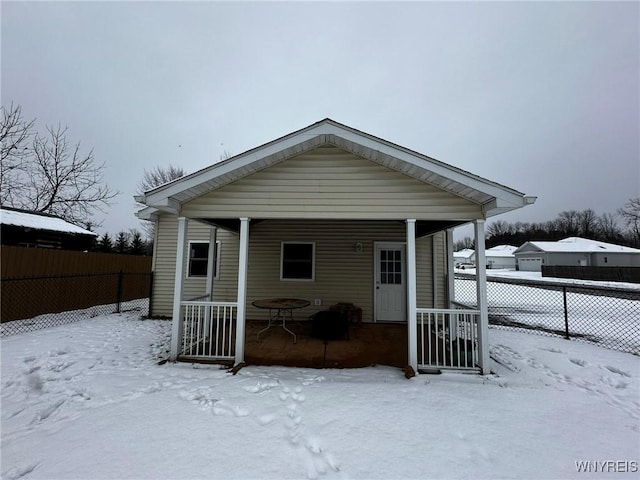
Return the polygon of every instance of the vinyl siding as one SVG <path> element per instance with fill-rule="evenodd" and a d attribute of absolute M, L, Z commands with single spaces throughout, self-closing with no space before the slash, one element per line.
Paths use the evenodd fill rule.
<path fill-rule="evenodd" d="M 421 220 L 473 219 L 482 217 L 481 206 L 335 147 L 325 146 L 297 156 L 232 183 L 184 204 L 181 214 L 188 217 L 235 218 L 246 216 L 251 218 L 358 219 L 374 220 L 415 218 Z"/>
<path fill-rule="evenodd" d="M 364 321 L 372 321 L 374 317 L 374 241 L 406 242 L 406 227 L 404 222 L 360 221 L 310 221 L 272 220 L 250 225 L 249 258 L 247 296 L 247 316 L 251 319 L 267 319 L 268 312 L 253 307 L 250 302 L 261 298 L 284 297 L 306 298 L 312 305 L 295 313 L 296 318 L 303 319 L 338 302 L 350 302 L 362 308 Z M 171 316 L 177 235 L 177 221 L 175 217 L 162 216 L 159 223 L 158 245 L 156 249 L 157 263 L 154 287 L 154 314 Z M 302 241 L 315 243 L 315 281 L 280 281 L 281 241 Z M 218 229 L 218 238 L 221 242 L 221 278 L 214 282 L 214 299 L 226 301 L 235 301 L 237 289 L 238 236 Z M 431 307 L 433 303 L 431 237 L 425 237 L 417 240 L 418 307 Z M 205 286 L 204 279 L 185 279 L 185 298 L 203 295 Z M 208 240 L 208 227 L 194 222 L 189 222 L 189 240 Z M 444 251 L 438 255 L 438 276 L 444 273 Z M 436 234 L 436 247 L 445 247 L 440 234 Z M 439 277 L 440 295 L 444 292 L 444 279 Z M 364 244 L 362 252 L 354 251 L 357 242 Z M 322 306 L 313 306 L 314 299 L 321 299 Z"/>
<path fill-rule="evenodd" d="M 178 230 L 177 217 L 168 215 L 161 215 L 156 225 L 156 241 L 154 247 L 154 269 L 153 302 L 152 311 L 154 315 L 163 316 L 172 316 Z M 217 228 L 217 241 L 220 241 L 220 252 L 221 256 L 219 278 L 214 281 L 214 299 L 221 301 L 236 301 L 237 294 L 238 236 L 230 232 Z M 187 299 L 204 295 L 206 286 L 206 278 L 185 278 L 183 298 Z M 188 241 L 209 241 L 211 227 L 195 221 L 188 221 Z"/>

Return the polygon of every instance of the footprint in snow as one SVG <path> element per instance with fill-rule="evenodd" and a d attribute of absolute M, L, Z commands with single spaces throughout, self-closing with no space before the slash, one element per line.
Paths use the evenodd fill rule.
<path fill-rule="evenodd" d="M 575 358 L 569 358 L 570 362 L 581 367 L 584 367 L 588 365 L 588 362 L 584 360 Z"/>
<path fill-rule="evenodd" d="M 542 347 L 541 350 L 546 351 L 553 353 L 557 353 L 561 354 L 565 353 L 565 352 L 559 349 L 555 348 L 548 348 Z"/>
<path fill-rule="evenodd" d="M 243 391 L 244 390 L 250 393 L 259 393 L 270 390 L 279 385 L 279 381 L 272 380 L 271 381 L 263 382 L 259 381 L 256 385 L 243 387 Z"/>
<path fill-rule="evenodd" d="M 605 365 L 604 367 L 611 372 L 614 373 L 630 378 L 631 378 L 632 375 L 631 374 L 620 369 L 616 367 L 612 366 Z"/>
<path fill-rule="evenodd" d="M 218 401 L 213 404 L 212 412 L 215 416 L 219 416 L 231 414 L 237 417 L 244 417 L 250 414 L 249 410 L 239 405 L 230 405 L 222 401 Z"/>
<path fill-rule="evenodd" d="M 34 418 L 31 423 L 39 423 L 46 420 L 64 404 L 65 400 L 59 400 L 47 408 L 46 408 L 38 412 Z"/>
<path fill-rule="evenodd" d="M 35 470 L 39 463 L 30 464 L 22 467 L 15 467 L 10 470 L 1 476 L 6 479 L 9 480 L 17 480 L 29 474 Z"/>
<path fill-rule="evenodd" d="M 258 422 L 263 426 L 269 425 L 275 421 L 276 416 L 272 414 L 266 414 L 259 417 L 258 418 Z"/>

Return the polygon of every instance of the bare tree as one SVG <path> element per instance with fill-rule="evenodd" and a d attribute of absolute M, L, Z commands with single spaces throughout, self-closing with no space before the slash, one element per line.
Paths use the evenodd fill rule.
<path fill-rule="evenodd" d="M 0 129 L 0 203 L 4 205 L 12 205 L 14 201 L 14 193 L 20 190 L 20 185 L 25 176 L 18 174 L 24 166 L 25 161 L 29 154 L 29 145 L 33 132 L 33 128 L 35 120 L 27 121 L 22 117 L 21 107 L 12 104 L 7 108 L 1 106 L 2 114 Z"/>
<path fill-rule="evenodd" d="M 576 236 L 579 231 L 579 213 L 575 210 L 571 210 L 567 211 L 559 212 L 556 222 L 556 227 L 558 231 L 565 235 L 572 236 Z"/>
<path fill-rule="evenodd" d="M 186 175 L 182 167 L 170 165 L 167 167 L 163 167 L 157 166 L 150 170 L 145 170 L 142 179 L 138 182 L 137 191 L 138 195 L 142 195 L 147 191 Z"/>
<path fill-rule="evenodd" d="M 580 212 L 578 212 L 578 216 L 577 220 L 579 229 L 579 234 L 583 237 L 590 238 L 597 234 L 597 216 L 594 210 L 591 209 L 587 209 Z"/>
<path fill-rule="evenodd" d="M 473 249 L 474 247 L 474 241 L 471 237 L 467 236 L 463 238 L 454 242 L 453 247 L 454 251 L 459 251 L 465 249 Z"/>
<path fill-rule="evenodd" d="M 487 237 L 502 237 L 510 235 L 514 233 L 514 226 L 507 222 L 503 220 L 498 220 L 493 222 L 487 226 Z"/>
<path fill-rule="evenodd" d="M 616 214 L 612 213 L 604 213 L 597 218 L 597 228 L 599 235 L 603 240 L 608 241 L 619 241 L 622 235 L 622 232 L 618 224 Z"/>
<path fill-rule="evenodd" d="M 80 152 L 80 142 L 72 146 L 67 139 L 67 127 L 47 127 L 45 135 L 38 134 L 32 135 L 34 121 L 23 120 L 21 107 L 12 105 L 8 108 L 3 107 L 0 131 L 2 138 L 0 199 L 4 205 L 57 215 L 72 223 L 81 224 L 93 223 L 90 218 L 96 210 L 104 212 L 110 201 L 118 194 L 106 185 L 103 180 L 104 163 L 96 163 L 92 150 L 85 154 Z"/>
<path fill-rule="evenodd" d="M 629 229 L 630 240 L 636 245 L 640 245 L 640 197 L 630 199 L 625 203 L 624 207 L 619 209 L 618 212 Z"/>
<path fill-rule="evenodd" d="M 27 176 L 27 181 L 23 186 L 19 196 L 20 207 L 35 211 L 51 213 L 77 224 L 86 223 L 96 210 L 103 212 L 117 193 L 109 188 L 103 181 L 104 163 L 96 163 L 92 150 L 85 154 L 80 152 L 80 142 L 72 146 L 67 139 L 67 127 L 47 127 L 47 136 L 36 134 L 33 141 L 33 152 L 23 169 Z"/>
<path fill-rule="evenodd" d="M 144 170 L 143 178 L 138 182 L 137 191 L 137 195 L 143 196 L 145 192 L 181 177 L 185 175 L 184 170 L 180 167 L 170 165 L 167 167 L 163 167 L 157 166 L 150 170 Z M 153 241 L 154 235 L 154 224 L 149 221 L 144 221 L 142 227 L 148 240 Z"/>

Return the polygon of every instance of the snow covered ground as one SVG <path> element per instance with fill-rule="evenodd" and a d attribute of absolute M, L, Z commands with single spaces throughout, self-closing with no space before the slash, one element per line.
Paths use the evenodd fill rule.
<path fill-rule="evenodd" d="M 565 340 L 491 329 L 492 376 L 486 377 L 460 374 L 420 375 L 408 381 L 398 369 L 383 366 L 349 370 L 319 370 L 278 367 L 246 367 L 234 376 L 215 366 L 157 363 L 167 352 L 170 322 L 138 319 L 134 313 L 96 316 L 73 324 L 2 338 L 1 474 L 3 479 L 249 479 L 560 478 L 637 478 L 640 447 L 640 357 Z"/>

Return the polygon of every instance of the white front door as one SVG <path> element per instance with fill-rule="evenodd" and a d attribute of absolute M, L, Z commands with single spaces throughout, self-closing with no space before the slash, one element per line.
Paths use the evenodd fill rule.
<path fill-rule="evenodd" d="M 406 322 L 407 318 L 406 313 L 406 276 L 405 245 L 400 243 L 375 243 L 375 320 L 379 322 Z"/>

